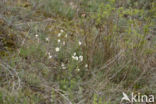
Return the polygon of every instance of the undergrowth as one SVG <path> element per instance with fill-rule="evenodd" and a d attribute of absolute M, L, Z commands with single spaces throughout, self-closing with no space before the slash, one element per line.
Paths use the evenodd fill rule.
<path fill-rule="evenodd" d="M 0 103 L 3 104 L 78 104 L 119 104 L 122 97 L 122 92 L 129 93 L 134 92 L 144 94 L 156 94 L 156 84 L 155 80 L 156 72 L 156 41 L 155 30 L 156 5 L 154 0 L 129 1 L 129 0 L 122 1 L 112 0 L 105 1 L 97 0 L 81 0 L 75 1 L 69 0 L 65 1 L 61 0 L 18 0 L 12 1 L 8 0 L 0 1 Z"/>

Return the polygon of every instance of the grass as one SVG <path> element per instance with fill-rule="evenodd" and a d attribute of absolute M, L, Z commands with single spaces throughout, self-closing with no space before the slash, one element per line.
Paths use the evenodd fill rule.
<path fill-rule="evenodd" d="M 156 95 L 155 83 L 156 53 L 155 18 L 155 4 L 152 0 L 149 2 L 145 0 L 128 3 L 128 0 L 124 1 L 108 0 L 110 1 L 88 0 L 70 1 L 66 2 L 62 0 L 16 0 L 16 2 L 6 0 L 0 3 L 0 82 L 0 102 L 3 104 L 81 104 L 115 104 L 120 103 L 122 96 L 122 91 L 129 94 L 132 92 L 150 95 L 151 94 Z"/>

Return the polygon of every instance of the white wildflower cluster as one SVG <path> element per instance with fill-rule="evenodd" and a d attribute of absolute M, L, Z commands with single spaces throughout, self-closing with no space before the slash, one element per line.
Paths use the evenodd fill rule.
<path fill-rule="evenodd" d="M 37 39 L 39 35 L 37 34 L 35 36 Z"/>
<path fill-rule="evenodd" d="M 78 56 L 77 57 L 76 53 L 75 51 L 72 57 L 73 60 L 80 61 L 82 62 L 83 60 L 83 56 L 82 55 Z"/>
<path fill-rule="evenodd" d="M 62 69 L 66 69 L 65 64 L 63 62 L 61 65 Z"/>
<path fill-rule="evenodd" d="M 64 32 L 65 31 L 61 29 L 60 32 L 59 34 L 58 32 L 58 37 L 61 37 Z"/>
<path fill-rule="evenodd" d="M 78 56 L 76 56 L 76 52 L 75 51 L 72 57 L 72 59 L 78 61 Z"/>
<path fill-rule="evenodd" d="M 83 61 L 83 56 L 79 56 L 79 60 L 82 61 Z"/>
<path fill-rule="evenodd" d="M 47 36 L 45 39 L 46 42 L 49 42 L 49 38 Z M 39 41 L 39 37 L 38 39 L 39 35 L 37 33 L 35 36 Z"/>
<path fill-rule="evenodd" d="M 77 61 L 78 61 L 78 57 L 76 56 L 72 56 L 73 59 Z"/>
<path fill-rule="evenodd" d="M 57 46 L 55 49 L 56 52 L 59 52 L 60 50 L 59 46 L 58 48 Z"/>
<path fill-rule="evenodd" d="M 65 30 L 60 30 L 60 33 L 58 33 L 58 37 L 62 37 L 61 36 L 64 31 Z M 59 46 L 58 48 L 57 46 L 55 49 L 56 52 L 59 52 L 60 50 Z M 56 41 L 59 43 L 62 41 L 59 39 Z"/>
<path fill-rule="evenodd" d="M 57 42 L 60 43 L 61 41 L 59 38 Z"/>
<path fill-rule="evenodd" d="M 63 37 L 67 38 L 69 36 L 64 32 L 65 31 L 61 29 L 57 36 L 58 37 L 57 42 L 58 46 L 55 47 L 55 51 L 58 52 L 59 52 L 61 48 L 61 43 L 64 47 L 66 45 L 66 41 L 61 38 Z M 77 62 L 77 66 L 81 61 L 82 63 L 84 59 L 83 55 L 77 55 L 77 54 L 75 51 L 72 56 L 72 59 L 76 61 Z M 47 53 L 48 59 L 54 58 L 53 57 L 50 52 Z M 61 63 L 61 68 L 63 69 L 67 69 L 67 65 L 66 67 L 64 63 Z M 45 41 L 49 43 L 50 39 L 51 38 L 47 37 L 46 36 Z M 77 44 L 80 46 L 82 45 L 82 42 L 80 41 L 79 40 Z M 77 68 L 75 69 L 78 73 L 80 70 L 80 69 L 78 65 Z M 37 33 L 35 36 L 39 41 L 39 37 L 38 39 L 39 35 Z M 87 70 L 88 68 L 88 64 L 85 64 L 84 66 Z"/>
<path fill-rule="evenodd" d="M 62 36 L 61 35 L 61 33 L 58 33 L 58 37 Z"/>
<path fill-rule="evenodd" d="M 80 47 L 82 44 L 82 42 L 80 41 L 78 43 Z"/>
<path fill-rule="evenodd" d="M 63 31 L 61 28 L 60 33 L 59 32 L 57 36 L 60 37 L 61 37 L 63 34 L 65 38 L 69 37 L 67 36 L 69 35 L 65 34 L 64 29 Z"/>
<path fill-rule="evenodd" d="M 51 59 L 52 57 L 51 53 L 49 51 L 48 56 L 48 58 Z"/>
<path fill-rule="evenodd" d="M 72 56 L 72 59 L 79 62 L 82 62 L 84 59 L 83 55 L 77 55 L 77 53 L 75 51 Z M 75 69 L 78 73 L 80 70 L 80 68 L 78 67 Z M 82 44 L 82 42 L 80 41 L 78 41 L 78 45 L 81 46 Z M 88 68 L 88 64 L 85 64 L 84 66 L 87 70 Z"/>
<path fill-rule="evenodd" d="M 66 34 L 65 37 L 66 38 L 69 36 Z"/>
<path fill-rule="evenodd" d="M 88 68 L 88 64 L 87 65 L 86 63 L 85 68 Z"/>
<path fill-rule="evenodd" d="M 37 40 L 38 44 L 40 42 L 39 35 L 37 33 L 35 36 Z"/>
<path fill-rule="evenodd" d="M 63 32 L 65 31 L 61 29 L 62 30 L 60 30 L 62 34 Z"/>
<path fill-rule="evenodd" d="M 64 47 L 66 43 L 64 42 L 66 41 L 63 41 L 63 45 Z"/>
<path fill-rule="evenodd" d="M 78 68 L 75 70 L 79 72 L 81 70 Z"/>
<path fill-rule="evenodd" d="M 48 41 L 49 43 L 49 38 L 48 37 L 45 39 L 47 43 Z"/>
<path fill-rule="evenodd" d="M 63 41 L 61 43 L 61 41 L 60 37 L 65 33 L 63 29 L 62 30 L 61 28 L 60 33 L 59 32 L 57 36 L 58 36 L 57 44 L 58 42 L 58 44 L 62 43 L 64 47 L 66 43 L 67 42 Z M 56 52 L 59 52 L 60 50 L 59 46 L 58 48 L 57 46 L 55 49 Z M 64 36 L 67 37 L 67 34 Z"/>

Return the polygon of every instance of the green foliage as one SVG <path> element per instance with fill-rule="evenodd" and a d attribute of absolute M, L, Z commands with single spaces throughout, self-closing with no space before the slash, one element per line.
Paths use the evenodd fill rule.
<path fill-rule="evenodd" d="M 131 91 L 147 93 L 148 94 L 155 90 L 152 79 L 155 79 L 155 73 L 153 70 L 156 64 L 156 59 L 155 54 L 156 46 L 155 27 L 156 6 L 153 0 L 143 0 L 139 1 L 131 0 L 120 1 L 114 0 L 80 0 L 76 1 L 66 0 L 68 1 L 60 0 L 23 0 L 7 1 L 2 6 L 1 2 L 0 4 L 0 24 L 0 101 L 3 104 L 38 104 L 42 103 L 47 104 L 82 104 L 118 104 L 121 99 L 122 92 L 125 91 L 129 92 Z M 150 87 L 150 91 L 146 89 Z M 2 58 L 1 57 L 4 54 Z"/>
<path fill-rule="evenodd" d="M 45 52 L 44 48 L 41 48 L 40 46 L 33 44 L 35 45 L 32 45 L 28 47 L 21 48 L 20 53 L 21 56 L 29 58 L 28 57 L 34 56 L 32 57 L 36 58 L 43 57 L 45 56 Z"/>
<path fill-rule="evenodd" d="M 73 9 L 68 3 L 68 5 L 64 4 L 66 3 L 61 0 L 42 0 L 41 2 L 45 3 L 43 5 L 43 7 L 44 9 L 47 14 L 52 15 L 58 16 L 56 15 L 58 15 L 69 18 L 73 18 L 76 11 L 74 7 Z"/>

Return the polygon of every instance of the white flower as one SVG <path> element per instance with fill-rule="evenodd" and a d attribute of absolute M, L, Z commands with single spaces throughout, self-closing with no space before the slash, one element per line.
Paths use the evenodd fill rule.
<path fill-rule="evenodd" d="M 63 45 L 65 45 L 65 41 L 63 41 Z"/>
<path fill-rule="evenodd" d="M 79 68 L 76 69 L 79 73 L 80 69 Z"/>
<path fill-rule="evenodd" d="M 75 51 L 73 55 L 76 56 L 76 52 Z"/>
<path fill-rule="evenodd" d="M 76 52 L 74 52 L 72 57 L 73 59 L 78 61 L 79 57 L 77 55 L 76 57 Z"/>
<path fill-rule="evenodd" d="M 38 37 L 38 34 L 36 34 L 35 37 Z"/>
<path fill-rule="evenodd" d="M 85 67 L 88 68 L 88 64 L 86 64 Z"/>
<path fill-rule="evenodd" d="M 79 56 L 80 61 L 83 61 L 83 56 Z"/>
<path fill-rule="evenodd" d="M 50 54 L 48 58 L 51 59 L 52 57 Z"/>
<path fill-rule="evenodd" d="M 55 49 L 56 52 L 59 52 L 60 50 L 59 46 L 58 48 L 57 46 Z"/>
<path fill-rule="evenodd" d="M 75 56 L 72 56 L 73 59 L 75 59 Z"/>
<path fill-rule="evenodd" d="M 62 40 L 58 39 L 58 43 L 60 43 L 60 41 Z"/>
<path fill-rule="evenodd" d="M 46 39 L 47 43 L 49 40 L 48 36 Z"/>
<path fill-rule="evenodd" d="M 61 65 L 62 69 L 66 69 L 66 68 L 63 62 Z"/>
<path fill-rule="evenodd" d="M 66 33 L 65 37 L 66 39 L 68 35 Z"/>
<path fill-rule="evenodd" d="M 63 33 L 65 31 L 63 30 L 59 30 Z"/>
<path fill-rule="evenodd" d="M 75 60 L 79 61 L 78 60 L 78 57 L 76 55 Z"/>
<path fill-rule="evenodd" d="M 76 56 L 72 56 L 73 59 L 77 61 L 78 61 L 78 57 Z"/>
<path fill-rule="evenodd" d="M 82 44 L 80 40 L 79 43 L 80 46 Z"/>
<path fill-rule="evenodd" d="M 65 66 L 63 62 L 61 65 L 63 68 Z"/>
<path fill-rule="evenodd" d="M 63 68 L 62 66 L 62 69 L 66 69 L 65 65 Z"/>
<path fill-rule="evenodd" d="M 51 59 L 52 57 L 51 53 L 49 51 L 48 53 L 48 58 Z"/>
<path fill-rule="evenodd" d="M 61 33 L 58 33 L 58 37 L 62 36 L 61 35 Z"/>

